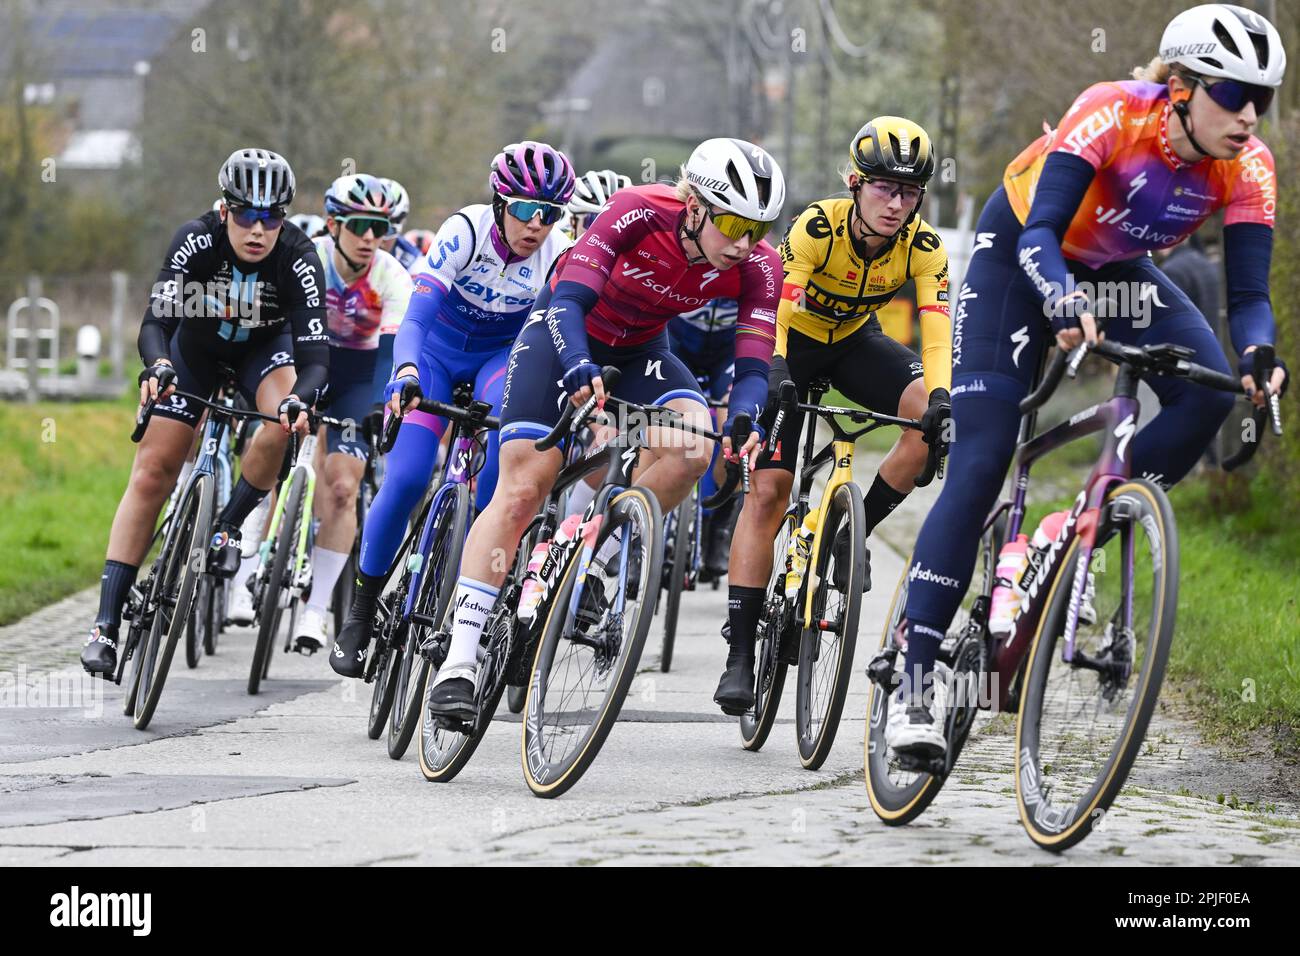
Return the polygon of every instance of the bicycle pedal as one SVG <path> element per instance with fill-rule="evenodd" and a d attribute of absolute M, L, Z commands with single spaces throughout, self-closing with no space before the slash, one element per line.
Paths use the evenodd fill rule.
<path fill-rule="evenodd" d="M 868 679 L 885 689 L 889 693 L 893 693 L 897 688 L 901 679 L 895 668 L 897 651 L 891 649 L 881 653 L 868 664 L 866 672 Z"/>
<path fill-rule="evenodd" d="M 925 773 L 938 777 L 944 776 L 946 772 L 946 760 L 944 756 L 928 757 L 895 753 L 899 768 L 909 772 Z"/>

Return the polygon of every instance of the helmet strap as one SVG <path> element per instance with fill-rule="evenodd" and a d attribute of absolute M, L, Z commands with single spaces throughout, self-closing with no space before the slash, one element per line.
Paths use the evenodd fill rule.
<path fill-rule="evenodd" d="M 336 220 L 335 223 L 337 231 L 332 235 L 334 242 L 334 249 L 339 256 L 347 265 L 353 273 L 359 274 L 364 271 L 364 267 L 354 261 L 343 252 L 342 245 L 341 236 L 343 229 L 343 225 Z"/>
<path fill-rule="evenodd" d="M 1174 111 L 1178 116 L 1184 132 L 1193 148 L 1203 156 L 1211 158 L 1211 154 L 1200 145 L 1193 134 L 1190 121 L 1188 103 L 1190 96 L 1186 99 L 1171 104 Z"/>
<path fill-rule="evenodd" d="M 700 255 L 696 257 L 687 256 L 687 265 L 695 265 L 708 260 L 703 253 L 700 238 L 700 234 L 703 228 L 703 218 L 699 226 L 693 229 L 689 226 L 690 211 L 685 209 L 680 235 L 695 244 Z M 700 206 L 701 210 L 707 219 L 707 212 Z"/>
<path fill-rule="evenodd" d="M 861 187 L 861 179 L 859 183 L 849 189 L 853 197 L 850 227 L 850 235 L 853 239 L 853 222 L 860 223 L 863 230 L 872 236 L 887 240 L 884 244 L 869 257 L 873 259 L 878 258 L 890 250 L 899 237 L 906 229 L 919 208 L 919 201 L 911 216 L 909 216 L 894 234 L 882 234 L 870 227 L 860 213 L 858 206 L 858 194 Z"/>

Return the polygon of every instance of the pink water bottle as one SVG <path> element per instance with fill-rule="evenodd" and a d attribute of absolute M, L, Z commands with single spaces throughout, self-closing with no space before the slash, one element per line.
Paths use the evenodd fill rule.
<path fill-rule="evenodd" d="M 531 554 L 521 592 L 517 613 L 518 619 L 527 623 L 532 620 L 541 597 L 542 587 L 538 575 L 550 548 L 550 540 L 538 541 Z"/>
<path fill-rule="evenodd" d="M 1004 545 L 999 554 L 996 571 L 996 583 L 992 593 L 992 603 L 988 628 L 993 635 L 1002 636 L 1010 633 L 1020 606 L 1021 598 L 1015 587 L 1028 562 L 1027 554 L 1029 543 L 1027 535 L 1019 534 L 1016 539 Z"/>

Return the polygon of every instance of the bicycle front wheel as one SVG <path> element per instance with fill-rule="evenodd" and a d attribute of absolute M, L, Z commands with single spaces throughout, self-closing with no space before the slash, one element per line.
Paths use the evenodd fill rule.
<path fill-rule="evenodd" d="M 1159 694 L 1175 624 L 1178 583 L 1178 544 L 1173 512 L 1165 493 L 1154 483 L 1138 479 L 1116 486 L 1108 495 L 1100 515 L 1093 552 L 1086 568 L 1081 567 L 1081 537 L 1074 536 L 1055 575 L 1028 661 L 1017 730 L 1018 771 L 1015 785 L 1022 823 L 1031 839 L 1046 850 L 1061 851 L 1081 841 L 1103 817 L 1122 787 L 1139 752 Z M 1077 576 L 1083 576 L 1084 596 L 1075 606 L 1079 617 L 1072 648 L 1064 643 Z"/>
<path fill-rule="evenodd" d="M 801 763 L 805 769 L 818 770 L 829 755 L 836 736 L 848 688 L 859 622 L 866 558 L 864 505 L 860 488 L 850 481 L 836 487 L 822 527 L 810 626 L 803 631 L 799 654 L 796 702 L 796 731 Z M 848 534 L 849 546 L 847 554 L 832 557 L 836 535 Z"/>
<path fill-rule="evenodd" d="M 205 537 L 213 520 L 213 490 L 211 476 L 202 474 L 196 476 L 173 519 L 167 542 L 159 558 L 159 572 L 155 578 L 153 602 L 155 608 L 151 627 L 136 652 L 138 674 L 136 678 L 134 725 L 136 729 L 146 729 L 156 709 L 177 643 L 189 624 L 197 579 L 205 566 L 208 542 Z"/>
<path fill-rule="evenodd" d="M 613 726 L 632 681 L 649 630 L 660 585 L 663 557 L 662 518 L 657 498 L 647 490 L 636 485 L 610 499 L 595 550 L 616 534 L 622 554 L 611 556 L 604 572 L 593 563 L 584 581 L 577 581 L 580 550 L 574 552 L 554 597 L 546 606 L 546 622 L 536 653 L 525 705 L 521 754 L 525 778 L 532 792 L 543 797 L 557 797 L 573 786 L 591 764 Z M 579 605 L 600 605 L 598 618 L 594 610 L 572 616 L 569 605 L 576 592 Z M 625 554 L 628 570 L 626 588 L 619 594 L 619 567 Z"/>
<path fill-rule="evenodd" d="M 782 647 L 793 642 L 794 616 L 790 601 L 785 597 L 785 583 L 788 566 L 789 543 L 798 519 L 795 510 L 789 510 L 783 519 L 773 544 L 773 563 L 763 607 L 756 632 L 756 677 L 754 710 L 740 717 L 742 745 L 746 750 L 757 752 L 766 742 L 779 710 L 788 664 L 781 656 Z"/>
<path fill-rule="evenodd" d="M 392 759 L 399 760 L 403 757 L 419 725 L 426 673 L 431 669 L 429 660 L 420 654 L 421 645 L 437 628 L 419 623 L 420 618 L 436 621 L 445 630 L 450 620 L 463 549 L 468 529 L 470 504 L 468 484 L 453 484 L 436 497 L 428 518 L 428 551 L 422 556 L 423 572 L 418 583 L 419 590 L 412 605 L 412 618 L 407 627 L 401 658 L 392 663 L 398 670 L 395 692 L 389 718 L 388 751 Z"/>
<path fill-rule="evenodd" d="M 280 628 L 283 611 L 288 607 L 290 600 L 292 570 L 303 521 L 310 521 L 312 516 L 304 513 L 303 501 L 306 491 L 306 473 L 300 469 L 295 469 L 291 477 L 277 534 L 273 544 L 270 570 L 262 598 L 259 630 L 250 667 L 247 692 L 255 696 L 259 691 L 261 682 L 267 674 L 275 640 Z"/>

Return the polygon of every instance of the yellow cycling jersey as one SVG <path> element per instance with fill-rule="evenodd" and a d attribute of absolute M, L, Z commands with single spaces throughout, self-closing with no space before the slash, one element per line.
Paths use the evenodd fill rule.
<path fill-rule="evenodd" d="M 915 280 L 922 343 L 921 354 L 927 391 L 951 386 L 951 329 L 948 310 L 948 262 L 945 247 L 936 230 L 917 216 L 882 254 L 868 261 L 849 233 L 853 199 L 837 198 L 812 203 L 794 222 L 779 248 L 784 267 L 784 282 L 778 316 L 775 354 L 785 355 L 789 328 L 831 346 L 863 326 L 879 308 L 889 302 L 908 279 Z"/>

